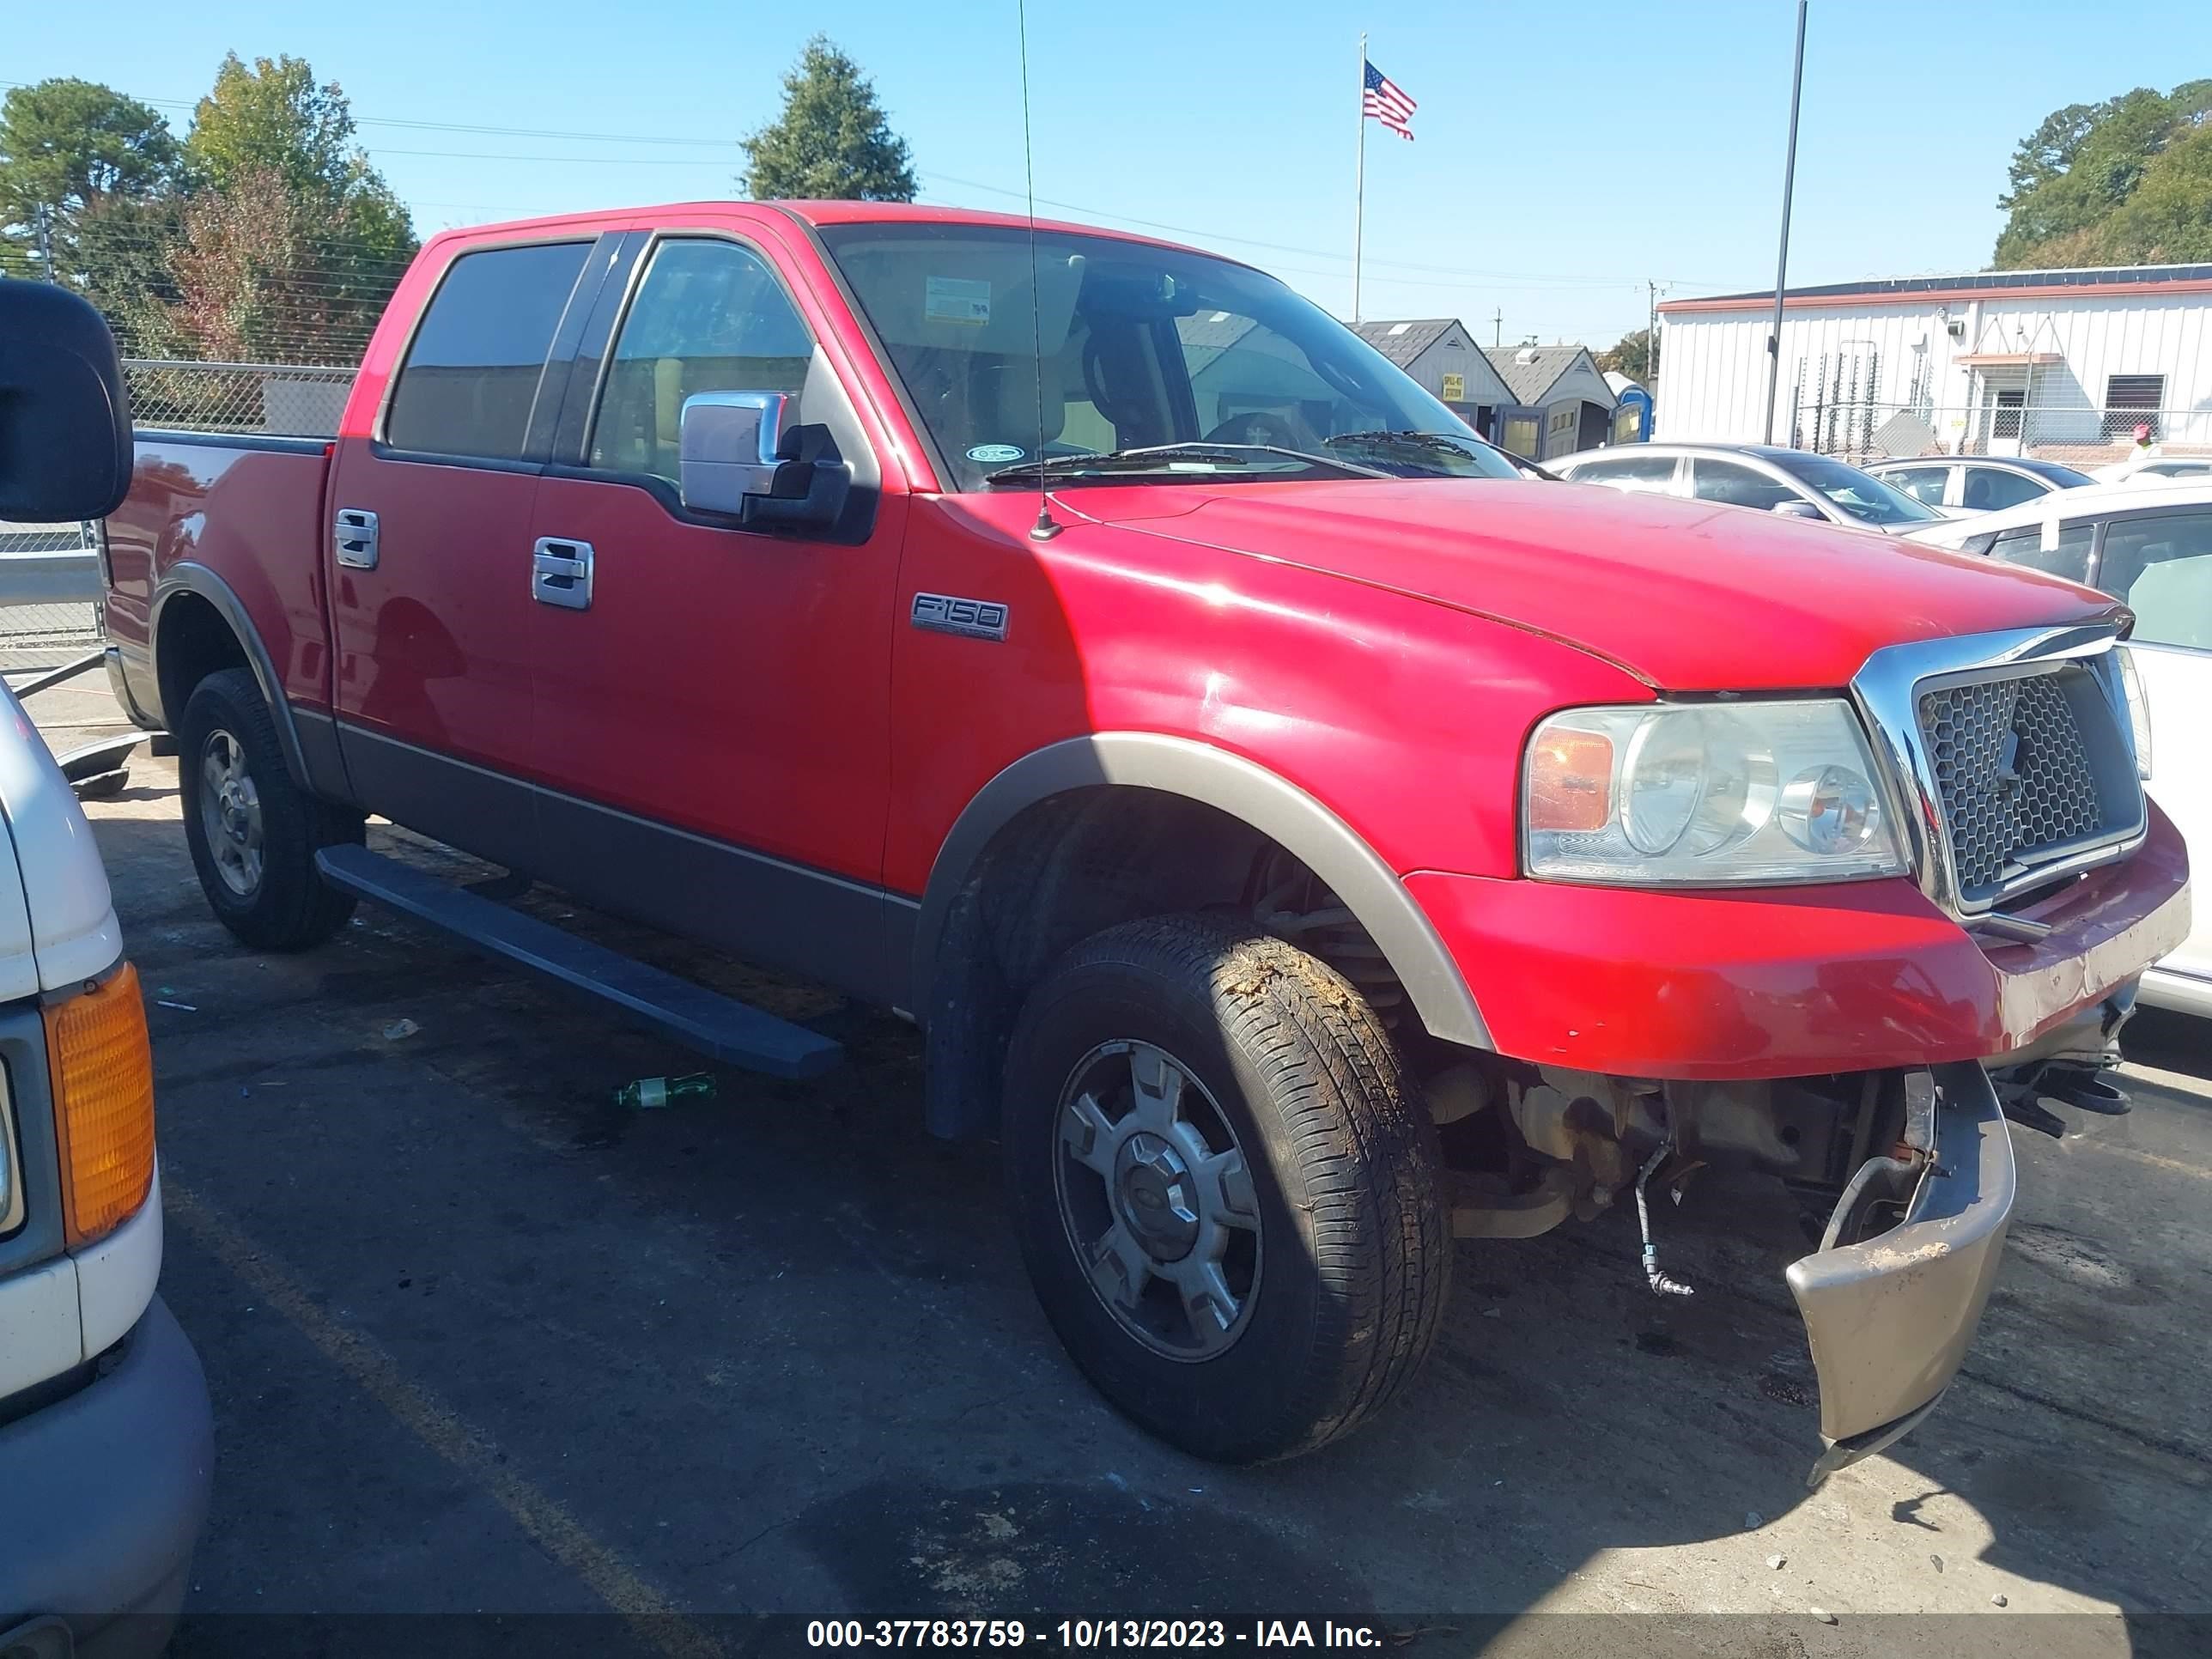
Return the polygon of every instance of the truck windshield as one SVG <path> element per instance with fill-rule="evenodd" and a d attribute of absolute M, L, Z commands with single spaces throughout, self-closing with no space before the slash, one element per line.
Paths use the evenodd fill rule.
<path fill-rule="evenodd" d="M 1142 243 L 1044 229 L 1036 234 L 1034 278 L 1029 233 L 1018 227 L 859 222 L 822 228 L 823 240 L 878 337 L 914 408 L 963 490 L 1049 478 L 1056 484 L 1364 477 L 1516 478 L 1519 472 L 1441 403 L 1338 321 L 1273 278 L 1231 261 Z"/>

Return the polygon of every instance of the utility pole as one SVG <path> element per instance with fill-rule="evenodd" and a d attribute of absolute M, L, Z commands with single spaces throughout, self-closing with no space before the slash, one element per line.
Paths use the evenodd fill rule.
<path fill-rule="evenodd" d="M 35 208 L 34 228 L 44 279 L 50 283 L 56 282 L 48 226 L 48 212 L 45 204 L 38 204 Z"/>
<path fill-rule="evenodd" d="M 1783 325 L 1784 290 L 1802 84 L 1808 0 L 1798 0 L 1793 80 L 1772 325 L 1768 346 L 1770 362 L 1763 442 L 1772 443 L 1775 405 L 1778 381 L 1780 337 Z"/>
<path fill-rule="evenodd" d="M 1494 311 L 1493 322 L 1493 347 L 1502 346 L 1502 307 Z"/>
<path fill-rule="evenodd" d="M 1656 327 L 1656 279 L 1647 279 L 1648 300 L 1646 338 L 1646 359 L 1645 379 L 1647 391 L 1656 382 L 1657 364 L 1657 343 Z"/>

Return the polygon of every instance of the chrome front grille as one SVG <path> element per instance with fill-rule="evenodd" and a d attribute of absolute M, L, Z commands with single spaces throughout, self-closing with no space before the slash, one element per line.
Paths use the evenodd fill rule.
<path fill-rule="evenodd" d="M 2125 746 L 2104 693 L 2088 667 L 2069 662 L 2033 672 L 1954 682 L 1917 693 L 1917 714 L 1949 846 L 1957 897 L 1966 906 L 1985 904 L 2063 854 L 2134 833 L 2142 819 L 2139 791 L 2112 787 L 2118 768 L 2115 757 L 2093 755 L 2093 746 Z"/>

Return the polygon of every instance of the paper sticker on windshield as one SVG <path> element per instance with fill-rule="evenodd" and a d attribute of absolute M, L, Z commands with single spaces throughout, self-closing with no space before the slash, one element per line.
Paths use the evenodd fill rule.
<path fill-rule="evenodd" d="M 2041 524 L 2040 532 L 2039 550 L 2044 552 L 2054 552 L 2059 548 L 2061 536 L 2061 523 L 2057 518 L 2046 518 Z"/>
<path fill-rule="evenodd" d="M 986 443 L 969 447 L 965 453 L 966 458 L 975 462 L 986 464 L 999 464 L 1016 462 L 1024 458 L 1025 451 L 1018 446 L 1003 443 Z"/>
<path fill-rule="evenodd" d="M 991 285 L 988 281 L 933 276 L 926 277 L 925 313 L 927 319 L 979 326 L 989 324 L 991 309 Z"/>

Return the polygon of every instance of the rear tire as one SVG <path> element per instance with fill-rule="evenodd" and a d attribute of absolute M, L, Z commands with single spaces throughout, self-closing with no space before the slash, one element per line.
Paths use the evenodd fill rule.
<path fill-rule="evenodd" d="M 1032 991 L 1018 1020 L 1005 1069 L 1004 1152 L 1025 1260 L 1044 1310 L 1073 1359 L 1115 1407 L 1164 1439 L 1207 1459 L 1243 1463 L 1308 1452 L 1351 1431 L 1379 1408 L 1417 1369 L 1437 1334 L 1453 1249 L 1439 1188 L 1435 1128 L 1404 1086 L 1389 1034 L 1356 990 L 1318 959 L 1236 921 L 1185 915 L 1116 926 L 1074 947 Z"/>
<path fill-rule="evenodd" d="M 178 725 L 179 785 L 185 831 L 196 872 L 215 915 L 243 943 L 262 950 L 302 951 L 326 939 L 354 911 L 356 899 L 322 883 L 313 860 L 321 847 L 363 842 L 363 815 L 314 798 L 295 784 L 286 767 L 271 714 L 252 672 L 240 667 L 211 674 L 194 688 Z"/>

